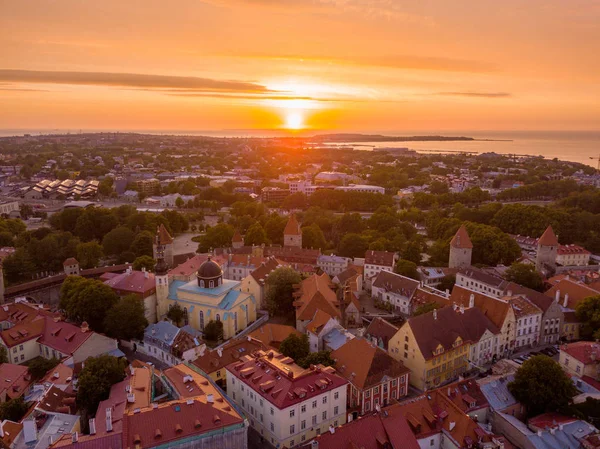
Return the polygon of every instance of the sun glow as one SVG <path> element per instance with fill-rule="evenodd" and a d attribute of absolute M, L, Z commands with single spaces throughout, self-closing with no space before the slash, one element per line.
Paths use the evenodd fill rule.
<path fill-rule="evenodd" d="M 299 130 L 305 128 L 304 117 L 301 111 L 295 110 L 286 111 L 284 128 L 291 130 Z"/>

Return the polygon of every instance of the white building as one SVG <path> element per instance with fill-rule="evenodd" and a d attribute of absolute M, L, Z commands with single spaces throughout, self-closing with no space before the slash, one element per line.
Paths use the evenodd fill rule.
<path fill-rule="evenodd" d="M 351 184 L 347 186 L 340 186 L 335 188 L 335 190 L 339 190 L 351 192 L 376 193 L 374 194 L 385 194 L 385 188 L 378 186 L 358 184 Z"/>
<path fill-rule="evenodd" d="M 320 255 L 317 259 L 317 266 L 327 273 L 330 277 L 334 277 L 344 271 L 348 266 L 349 262 L 347 258 L 338 256 L 332 254 L 330 255 Z"/>
<path fill-rule="evenodd" d="M 388 271 L 392 272 L 395 264 L 398 259 L 398 255 L 395 253 L 383 251 L 368 250 L 365 254 L 364 265 L 364 278 L 367 288 L 369 288 L 374 277 L 376 275 L 381 271 Z"/>
<path fill-rule="evenodd" d="M 580 246 L 576 245 L 559 245 L 557 252 L 556 261 L 557 264 L 563 266 L 585 266 L 589 264 L 591 253 L 584 248 Z"/>
<path fill-rule="evenodd" d="M 275 447 L 294 447 L 346 422 L 346 396 L 348 381 L 337 375 L 333 368 L 319 365 L 304 369 L 296 365 L 293 360 L 275 351 L 259 351 L 256 357 L 246 355 L 226 367 L 228 396 L 245 411 L 252 427 L 266 440 Z"/>
<path fill-rule="evenodd" d="M 409 316 L 412 312 L 412 298 L 415 292 L 420 285 L 419 281 L 388 271 L 380 271 L 376 276 L 372 283 L 372 296 L 384 302 L 391 304 L 394 308 L 394 312 L 403 314 Z"/>
<path fill-rule="evenodd" d="M 160 321 L 154 324 L 150 324 L 145 330 L 143 340 L 136 343 L 137 348 L 137 352 L 147 355 L 170 366 L 172 366 L 195 359 L 205 349 L 205 345 L 202 341 L 200 332 L 196 331 L 188 325 L 183 328 L 179 328 L 168 321 Z"/>
<path fill-rule="evenodd" d="M 507 298 L 514 311 L 516 323 L 515 336 L 515 350 L 525 346 L 537 344 L 539 342 L 540 330 L 540 325 L 542 317 L 542 310 L 523 296 L 519 295 Z"/>
<path fill-rule="evenodd" d="M 487 273 L 479 269 L 472 267 L 460 269 L 456 274 L 456 285 L 467 288 L 474 291 L 499 298 L 503 296 L 509 282 L 505 280 Z"/>

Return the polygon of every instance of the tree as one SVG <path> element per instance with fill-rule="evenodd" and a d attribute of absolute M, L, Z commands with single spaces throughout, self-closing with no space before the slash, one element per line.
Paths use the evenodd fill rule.
<path fill-rule="evenodd" d="M 268 239 L 265 230 L 259 222 L 256 222 L 248 228 L 244 237 L 244 244 L 248 246 L 252 246 L 256 245 L 259 246 L 267 243 Z"/>
<path fill-rule="evenodd" d="M 56 358 L 46 359 L 42 357 L 38 357 L 31 361 L 28 365 L 28 370 L 32 377 L 34 381 L 43 378 L 48 372 L 56 367 L 60 363 L 60 359 Z"/>
<path fill-rule="evenodd" d="M 145 329 L 148 325 L 148 321 L 145 316 L 145 310 L 143 300 L 134 294 L 131 294 L 124 297 L 115 305 L 109 310 L 104 321 L 104 329 L 107 335 L 118 340 L 122 340 L 143 339 Z"/>
<path fill-rule="evenodd" d="M 399 259 L 396 263 L 394 267 L 394 272 L 403 276 L 411 278 L 416 280 L 420 280 L 420 276 L 417 269 L 417 265 L 413 262 L 403 259 Z"/>
<path fill-rule="evenodd" d="M 185 203 L 181 196 L 178 196 L 175 201 L 175 203 L 176 207 L 182 209 Z"/>
<path fill-rule="evenodd" d="M 98 186 L 98 191 L 101 195 L 106 196 L 110 196 L 113 191 L 113 183 L 114 181 L 112 177 L 108 176 L 101 181 L 100 182 Z"/>
<path fill-rule="evenodd" d="M 183 321 L 184 320 L 184 316 L 185 314 L 183 308 L 177 303 L 176 303 L 171 307 L 170 307 L 167 313 L 167 318 L 172 321 L 175 325 L 179 327 Z"/>
<path fill-rule="evenodd" d="M 151 272 L 153 271 L 155 266 L 156 262 L 152 257 L 145 255 L 138 257 L 134 260 L 133 265 L 133 269 L 136 270 L 140 271 L 144 269 Z"/>
<path fill-rule="evenodd" d="M 338 251 L 339 255 L 343 257 L 349 257 L 353 258 L 358 257 L 364 257 L 367 250 L 368 250 L 369 244 L 368 240 L 362 235 L 353 233 L 349 233 L 344 236 L 341 240 L 339 244 Z"/>
<path fill-rule="evenodd" d="M 436 288 L 440 290 L 443 291 L 449 290 L 450 292 L 453 288 L 456 282 L 456 276 L 451 274 L 445 276 L 441 279 L 439 284 Z"/>
<path fill-rule="evenodd" d="M 205 234 L 200 237 L 200 241 L 198 247 L 198 252 L 205 253 L 214 248 L 229 247 L 231 244 L 234 233 L 234 228 L 230 225 L 224 223 L 220 223 L 212 227 L 208 228 L 205 233 Z"/>
<path fill-rule="evenodd" d="M 321 249 L 325 249 L 327 244 L 326 240 L 322 231 L 319 226 L 315 222 L 309 226 L 301 228 L 302 236 L 302 245 L 304 248 Z"/>
<path fill-rule="evenodd" d="M 61 298 L 60 305 L 64 310 L 67 317 L 73 321 L 80 323 L 86 321 L 92 330 L 102 332 L 106 314 L 119 300 L 117 294 L 107 285 L 100 281 L 92 279 L 86 279 L 75 276 L 69 276 L 65 281 L 61 289 Z M 66 287 L 65 285 L 70 278 L 75 278 Z"/>
<path fill-rule="evenodd" d="M 267 308 L 272 315 L 277 316 L 289 316 L 294 314 L 293 300 L 294 285 L 300 283 L 301 279 L 300 274 L 290 267 L 281 267 L 274 270 L 267 278 L 266 283 L 267 287 L 266 292 L 266 300 Z"/>
<path fill-rule="evenodd" d="M 153 246 L 154 238 L 152 234 L 148 231 L 139 232 L 131 244 L 129 249 L 138 257 L 144 256 L 153 257 Z"/>
<path fill-rule="evenodd" d="M 508 384 L 508 388 L 518 401 L 525 405 L 529 416 L 534 416 L 547 412 L 558 412 L 565 409 L 570 403 L 573 397 L 578 393 L 572 381 L 559 364 L 549 357 L 542 355 L 537 355 L 524 362 L 522 366 L 517 370 L 514 381 Z"/>
<path fill-rule="evenodd" d="M 282 208 L 289 210 L 294 209 L 299 209 L 303 210 L 307 208 L 308 204 L 307 197 L 301 192 L 297 192 L 292 194 L 285 197 L 282 203 Z"/>
<path fill-rule="evenodd" d="M 134 231 L 124 226 L 120 226 L 107 233 L 102 240 L 102 244 L 104 252 L 107 255 L 118 256 L 129 249 L 135 237 Z"/>
<path fill-rule="evenodd" d="M 6 347 L 2 345 L 0 345 L 0 365 L 4 363 L 9 363 L 8 354 Z"/>
<path fill-rule="evenodd" d="M 308 354 L 308 355 L 298 362 L 297 361 L 298 365 L 304 368 L 307 368 L 311 365 L 335 366 L 335 360 L 331 356 L 331 352 L 325 350 Z"/>
<path fill-rule="evenodd" d="M 282 341 L 280 345 L 279 351 L 286 356 L 291 358 L 295 361 L 299 362 L 308 356 L 310 352 L 310 348 L 307 334 L 303 334 L 299 336 L 295 333 L 292 333 Z"/>
<path fill-rule="evenodd" d="M 84 367 L 80 373 L 78 379 L 77 404 L 89 414 L 94 414 L 101 400 L 107 399 L 109 395 L 112 385 L 122 381 L 126 376 L 126 370 L 128 363 L 126 359 L 107 355 L 103 355 L 98 357 L 92 357 L 85 360 Z"/>
<path fill-rule="evenodd" d="M 101 245 L 95 240 L 83 243 L 79 243 L 76 248 L 77 259 L 82 269 L 85 269 L 97 267 L 100 259 L 103 255 L 103 250 Z"/>
<path fill-rule="evenodd" d="M 8 282 L 11 283 L 29 278 L 35 270 L 35 265 L 29 254 L 25 248 L 21 247 L 22 248 L 17 248 L 15 252 L 4 259 L 2 264 L 4 273 Z"/>
<path fill-rule="evenodd" d="M 0 232 L 0 246 L 13 246 L 14 244 L 14 237 L 11 232 L 4 231 L 6 232 Z"/>
<path fill-rule="evenodd" d="M 411 239 L 406 245 L 402 253 L 402 258 L 410 261 L 418 265 L 421 261 L 421 244 L 417 241 Z"/>
<path fill-rule="evenodd" d="M 473 245 L 472 262 L 491 266 L 495 266 L 501 263 L 507 265 L 512 263 L 521 256 L 521 249 L 514 239 L 496 227 L 481 224 L 471 223 L 466 223 L 466 227 Z"/>
<path fill-rule="evenodd" d="M 223 339 L 223 324 L 220 320 L 216 321 L 211 319 L 208 324 L 205 326 L 203 334 L 204 338 L 209 341 L 217 342 Z"/>
<path fill-rule="evenodd" d="M 18 398 L 12 399 L 0 404 L 0 421 L 7 420 L 18 422 L 22 419 L 28 410 L 28 404 L 23 400 L 23 396 Z"/>
<path fill-rule="evenodd" d="M 429 303 L 418 306 L 412 316 L 416 316 L 431 312 L 436 309 L 440 308 L 440 306 L 438 303 L 432 302 L 433 303 Z"/>
<path fill-rule="evenodd" d="M 582 327 L 580 331 L 582 338 L 591 339 L 600 339 L 600 295 L 586 297 L 576 305 L 576 316 L 579 322 L 582 323 Z"/>
<path fill-rule="evenodd" d="M 542 277 L 536 269 L 536 268 L 533 264 L 513 263 L 506 271 L 505 276 L 507 280 L 532 289 L 538 291 L 542 291 L 544 286 L 544 282 Z"/>

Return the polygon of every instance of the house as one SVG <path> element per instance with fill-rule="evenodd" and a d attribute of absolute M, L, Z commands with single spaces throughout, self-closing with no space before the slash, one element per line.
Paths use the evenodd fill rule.
<path fill-rule="evenodd" d="M 552 298 L 565 309 L 570 310 L 575 310 L 578 304 L 584 299 L 588 297 L 600 295 L 600 291 L 580 281 L 575 280 L 569 277 L 564 277 L 556 283 L 548 290 L 544 293 L 548 296 Z"/>
<path fill-rule="evenodd" d="M 436 387 L 445 382 L 454 380 L 469 369 L 471 363 L 478 365 L 492 360 L 497 349 L 499 332 L 496 326 L 478 308 L 461 309 L 450 306 L 410 318 L 401 326 L 399 330 L 389 342 L 388 352 L 395 359 L 403 362 L 405 366 L 411 370 L 411 385 L 422 390 Z"/>
<path fill-rule="evenodd" d="M 72 393 L 74 391 L 73 384 L 74 371 L 73 367 L 70 367 L 63 363 L 59 363 L 56 367 L 48 371 L 44 377 L 40 380 L 38 382 L 44 385 L 52 385 L 57 388 L 68 393 Z"/>
<path fill-rule="evenodd" d="M 243 355 L 256 353 L 258 351 L 268 349 L 261 341 L 250 337 L 244 338 L 232 339 L 218 349 L 201 351 L 198 357 L 192 361 L 193 365 L 200 369 L 210 377 L 220 388 L 226 388 L 226 366 L 240 359 Z"/>
<path fill-rule="evenodd" d="M 347 269 L 349 263 L 348 258 L 337 256 L 332 254 L 330 255 L 325 255 L 321 254 L 317 259 L 317 266 L 331 277 L 333 277 L 341 273 Z"/>
<path fill-rule="evenodd" d="M 79 263 L 76 259 L 71 257 L 72 258 L 67 258 L 63 263 L 64 272 L 67 276 L 70 275 L 79 275 L 80 267 L 79 268 Z"/>
<path fill-rule="evenodd" d="M 0 364 L 0 378 L 2 381 L 0 384 L 0 403 L 4 402 L 24 396 L 33 382 L 31 375 L 30 375 L 26 366 L 7 363 Z"/>
<path fill-rule="evenodd" d="M 114 291 L 118 295 L 122 297 L 130 295 L 134 295 L 143 302 L 145 312 L 145 316 L 149 323 L 157 323 L 157 317 L 156 313 L 157 309 L 156 282 L 154 273 L 148 271 L 144 268 L 140 271 L 128 267 L 124 273 L 115 273 L 107 272 L 100 276 L 100 279 Z"/>
<path fill-rule="evenodd" d="M 173 280 L 189 282 L 195 279 L 199 268 L 204 262 L 208 260 L 209 256 L 208 254 L 196 254 L 168 271 L 168 276 L 170 280 Z M 222 256 L 210 256 L 212 260 L 220 264 L 225 262 L 226 258 Z"/>
<path fill-rule="evenodd" d="M 480 269 L 473 267 L 459 269 L 456 274 L 456 285 L 470 289 L 490 296 L 501 297 L 505 295 L 509 282 L 503 279 L 488 273 Z"/>
<path fill-rule="evenodd" d="M 267 258 L 260 256 L 255 256 L 248 254 L 229 254 L 225 262 L 222 266 L 224 279 L 240 281 L 245 278 L 267 261 Z"/>
<path fill-rule="evenodd" d="M 392 305 L 394 312 L 407 316 L 411 314 L 413 309 L 411 303 L 412 297 L 419 286 L 420 282 L 402 275 L 387 271 L 380 271 L 375 277 L 372 283 L 372 296 L 388 304 Z"/>
<path fill-rule="evenodd" d="M 446 276 L 450 276 L 456 273 L 456 269 L 445 267 L 424 267 L 420 266 L 418 269 L 420 280 L 424 286 L 437 287 Z"/>
<path fill-rule="evenodd" d="M 394 359 L 385 351 L 362 338 L 354 338 L 330 354 L 335 361 L 335 367 L 338 374 L 348 380 L 347 404 L 348 411 L 360 415 L 376 410 L 402 398 L 408 394 L 408 389 L 410 370 L 401 362 Z"/>
<path fill-rule="evenodd" d="M 559 351 L 559 362 L 565 371 L 571 375 L 580 377 L 587 376 L 597 379 L 600 374 L 600 344 L 588 341 L 581 341 L 560 345 Z"/>
<path fill-rule="evenodd" d="M 345 449 L 357 447 L 357 441 L 362 449 L 421 449 L 405 418 L 400 415 L 396 415 L 392 418 L 387 411 L 365 415 L 360 419 L 354 420 L 336 428 L 330 428 L 328 432 L 323 432 L 305 445 L 301 449 Z"/>
<path fill-rule="evenodd" d="M 296 329 L 301 332 L 304 332 L 309 321 L 313 319 L 318 308 L 334 318 L 341 319 L 340 303 L 335 292 L 331 287 L 332 286 L 330 278 L 325 272 L 320 275 L 314 274 L 300 282 L 294 294 L 294 305 L 296 316 Z"/>
<path fill-rule="evenodd" d="M 364 267 L 364 280 L 368 290 L 370 289 L 371 283 L 374 277 L 381 271 L 387 271 L 392 272 L 394 268 L 395 264 L 398 259 L 398 255 L 392 252 L 369 250 L 365 252 Z"/>
<path fill-rule="evenodd" d="M 289 336 L 293 334 L 297 336 L 301 336 L 301 333 L 291 326 L 273 323 L 265 323 L 264 325 L 251 332 L 248 336 L 255 340 L 260 341 L 264 346 L 279 350 L 280 343 Z"/>
<path fill-rule="evenodd" d="M 379 317 L 374 317 L 365 331 L 365 338 L 377 346 L 386 351 L 388 350 L 388 344 L 390 340 L 397 332 L 398 328 L 384 319 Z"/>
<path fill-rule="evenodd" d="M 339 321 L 327 313 L 320 309 L 317 309 L 314 314 L 313 318 L 306 324 L 305 331 L 308 337 L 310 352 L 316 352 L 324 350 L 324 336 L 334 329 L 344 331 L 344 328 L 340 325 Z"/>
<path fill-rule="evenodd" d="M 481 391 L 489 405 L 490 415 L 489 420 L 493 425 L 496 413 L 501 413 L 510 415 L 520 419 L 525 415 L 525 407 L 519 403 L 507 387 L 515 379 L 513 374 L 505 376 L 496 376 L 480 379 L 478 382 Z"/>
<path fill-rule="evenodd" d="M 440 388 L 439 392 L 446 395 L 459 409 L 474 421 L 480 423 L 487 423 L 489 419 L 489 403 L 475 379 L 468 379 L 452 383 Z"/>
<path fill-rule="evenodd" d="M 266 285 L 267 278 L 274 270 L 282 266 L 278 260 L 273 257 L 269 257 L 241 281 L 240 290 L 244 292 L 250 293 L 253 297 L 257 299 L 259 306 L 262 309 L 266 308 L 266 297 L 267 283 Z"/>
<path fill-rule="evenodd" d="M 570 245 L 559 245 L 557 251 L 556 260 L 556 264 L 562 266 L 587 266 L 589 263 L 591 255 L 591 252 L 582 247 L 577 245 L 572 244 Z"/>
<path fill-rule="evenodd" d="M 23 424 L 9 420 L 5 420 L 0 422 L 0 447 L 10 449 L 14 449 L 14 443 L 17 438 L 23 430 Z"/>
<path fill-rule="evenodd" d="M 159 321 L 161 322 L 151 324 L 144 330 L 144 339 L 136 343 L 136 348 L 138 352 L 142 353 L 171 366 L 195 359 L 201 350 L 201 348 L 204 344 L 201 339 L 201 334 L 192 328 L 187 331 L 174 325 L 167 321 Z"/>
<path fill-rule="evenodd" d="M 542 320 L 542 310 L 530 301 L 523 295 L 517 295 L 504 298 L 510 305 L 515 315 L 516 327 L 515 343 L 514 347 L 516 351 L 526 346 L 531 347 L 539 344 L 540 332 L 540 328 Z"/>
<path fill-rule="evenodd" d="M 274 446 L 292 448 L 326 431 L 331 427 L 338 427 L 346 422 L 346 402 L 347 380 L 337 375 L 333 368 L 319 365 L 304 369 L 295 364 L 293 360 L 275 351 L 259 351 L 255 356 L 244 355 L 237 361 L 227 366 L 227 391 L 230 398 L 243 409 L 250 421 L 250 425 L 263 438 Z"/>

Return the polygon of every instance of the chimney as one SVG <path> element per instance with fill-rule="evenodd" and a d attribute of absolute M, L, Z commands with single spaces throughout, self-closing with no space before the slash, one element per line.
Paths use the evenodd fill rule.
<path fill-rule="evenodd" d="M 542 431 L 540 428 L 537 432 L 538 437 L 542 437 Z"/>
<path fill-rule="evenodd" d="M 89 332 L 89 325 L 85 320 L 81 325 L 81 331 L 82 333 L 86 333 Z"/>
<path fill-rule="evenodd" d="M 210 394 L 206 396 L 207 403 L 214 403 L 214 395 L 212 394 Z"/>
<path fill-rule="evenodd" d="M 510 297 L 514 296 L 513 295 L 513 294 L 512 290 L 508 290 L 507 292 L 507 296 Z"/>
<path fill-rule="evenodd" d="M 223 348 L 222 350 L 222 348 L 218 348 L 217 351 L 218 356 L 221 357 L 222 357 Z"/>
<path fill-rule="evenodd" d="M 3 426 L 3 422 L 0 422 L 0 438 L 4 438 L 4 433 Z"/>
<path fill-rule="evenodd" d="M 559 302 L 560 298 L 560 290 L 556 290 L 555 295 L 555 301 L 558 302 Z"/>
<path fill-rule="evenodd" d="M 469 308 L 473 308 L 474 306 L 475 295 L 472 293 L 471 292 L 469 299 Z"/>
<path fill-rule="evenodd" d="M 563 306 L 566 307 L 567 307 L 568 303 L 569 295 L 568 293 L 565 293 L 563 302 Z"/>
<path fill-rule="evenodd" d="M 335 428 L 333 426 L 329 426 L 329 432 L 332 434 L 336 433 L 335 432 Z"/>
<path fill-rule="evenodd" d="M 437 320 L 437 309 L 434 309 L 433 312 L 433 316 L 434 320 Z"/>
<path fill-rule="evenodd" d="M 89 434 L 91 435 L 95 435 L 96 433 L 96 431 L 95 418 L 91 418 L 90 420 L 89 418 Z"/>
<path fill-rule="evenodd" d="M 319 444 L 318 439 L 317 441 L 316 439 L 311 441 L 311 449 L 319 449 Z"/>
<path fill-rule="evenodd" d="M 72 434 L 72 443 L 77 443 L 78 441 L 78 432 L 76 432 Z"/>
<path fill-rule="evenodd" d="M 113 430 L 112 421 L 112 408 L 108 407 L 110 408 L 106 408 L 106 432 L 110 432 Z"/>

